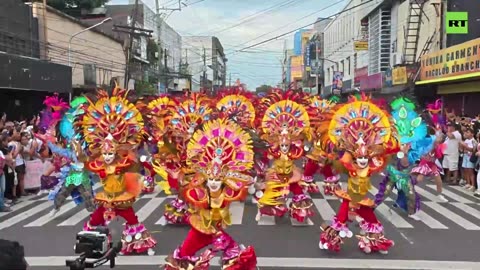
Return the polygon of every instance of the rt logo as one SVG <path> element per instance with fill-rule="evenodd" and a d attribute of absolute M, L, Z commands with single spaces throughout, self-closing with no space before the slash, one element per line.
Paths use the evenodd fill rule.
<path fill-rule="evenodd" d="M 468 34 L 468 12 L 447 12 L 446 15 L 446 33 L 449 34 Z"/>

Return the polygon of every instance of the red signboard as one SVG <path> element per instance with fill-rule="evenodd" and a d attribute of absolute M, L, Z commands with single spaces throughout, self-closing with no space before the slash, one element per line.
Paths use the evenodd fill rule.
<path fill-rule="evenodd" d="M 377 89 L 381 89 L 383 86 L 383 77 L 382 73 L 372 74 L 374 75 L 368 75 L 368 67 L 363 67 L 354 70 L 354 87 L 357 87 L 362 91 Z"/>
<path fill-rule="evenodd" d="M 354 87 L 360 87 L 360 83 L 362 79 L 366 79 L 368 76 L 368 67 L 363 67 L 354 70 Z"/>

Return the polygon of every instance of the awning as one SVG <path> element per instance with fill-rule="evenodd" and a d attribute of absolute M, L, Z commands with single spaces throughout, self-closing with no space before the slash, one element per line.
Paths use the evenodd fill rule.
<path fill-rule="evenodd" d="M 452 82 L 464 79 L 472 79 L 478 77 L 479 77 L 480 80 L 480 72 L 475 72 L 471 73 L 455 76 L 443 78 L 436 79 L 423 81 L 418 81 L 414 84 L 419 85 L 428 84 L 446 82 Z"/>
<path fill-rule="evenodd" d="M 478 81 L 472 81 L 468 82 L 464 82 L 451 84 L 446 84 L 438 85 L 437 90 L 437 94 L 440 95 L 450 94 L 465 93 L 471 93 L 480 92 L 480 89 Z"/>

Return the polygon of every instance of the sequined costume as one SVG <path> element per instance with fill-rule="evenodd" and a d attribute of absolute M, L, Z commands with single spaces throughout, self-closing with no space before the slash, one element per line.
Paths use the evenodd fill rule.
<path fill-rule="evenodd" d="M 217 119 L 205 123 L 203 129 L 195 132 L 187 147 L 187 163 L 195 172 L 194 177 L 182 191 L 186 200 L 194 207 L 194 211 L 189 218 L 190 230 L 185 240 L 166 260 L 165 269 L 172 270 L 210 270 L 210 261 L 218 251 L 222 253 L 221 264 L 224 270 L 256 270 L 256 257 L 253 247 L 245 247 L 237 243 L 225 230 L 227 226 L 231 224 L 231 218 L 228 206 L 234 201 L 243 200 L 247 193 L 246 186 L 250 184 L 253 179 L 246 172 L 253 167 L 254 155 L 252 148 L 252 142 L 250 136 L 237 124 L 224 119 Z M 199 251 L 209 246 L 202 254 L 196 255 Z"/>
<path fill-rule="evenodd" d="M 172 188 L 178 193 L 177 197 L 169 202 L 165 207 L 164 217 L 169 224 L 186 224 L 191 209 L 182 196 L 182 189 L 187 185 L 194 173 L 186 164 L 186 146 L 189 142 L 192 135 L 202 125 L 211 118 L 212 110 L 211 100 L 204 95 L 199 93 L 191 93 L 184 97 L 182 101 L 176 101 L 171 111 L 167 113 L 169 122 L 165 123 L 168 131 L 163 133 L 163 140 L 159 140 L 159 150 L 153 159 L 153 166 L 158 175 L 163 175 L 168 181 L 159 183 L 167 194 Z M 162 104 L 167 103 L 166 99 Z"/>
<path fill-rule="evenodd" d="M 77 204 L 85 203 L 85 206 L 88 211 L 93 212 L 95 208 L 92 195 L 93 192 L 90 178 L 88 174 L 84 169 L 84 150 L 76 135 L 74 128 L 74 122 L 78 109 L 86 100 L 81 98 L 74 99 L 69 106 L 56 96 L 48 97 L 44 103 L 54 107 L 55 117 L 51 118 L 50 125 L 55 127 L 58 131 L 58 138 L 66 147 L 64 148 L 54 143 L 56 139 L 52 136 L 52 132 L 46 132 L 42 135 L 36 135 L 47 144 L 51 152 L 56 155 L 56 169 L 60 174 L 57 185 L 50 192 L 48 198 L 54 202 L 54 208 L 50 215 L 55 215 L 64 203 L 67 197 L 71 196 Z M 44 125 L 48 122 L 45 118 L 46 116 L 42 115 L 41 121 Z M 53 130 L 50 127 L 45 130 Z M 53 119 L 57 119 L 61 117 L 59 121 Z"/>
<path fill-rule="evenodd" d="M 306 160 L 302 178 L 307 185 L 307 191 L 310 193 L 319 193 L 319 188 L 314 179 L 316 172 L 322 174 L 324 178 L 323 183 L 323 195 L 334 195 L 334 191 L 341 188 L 339 181 L 341 176 L 335 171 L 332 161 L 336 159 L 336 154 L 333 150 L 334 147 L 328 139 L 328 128 L 336 103 L 332 100 L 327 100 L 321 99 L 314 95 L 311 99 L 311 106 L 317 117 L 317 123 L 313 123 L 312 125 L 314 129 L 313 136 L 313 142 L 309 150 L 312 150 L 305 156 Z"/>
<path fill-rule="evenodd" d="M 427 137 L 427 125 L 423 122 L 421 117 L 415 112 L 415 106 L 413 102 L 407 98 L 402 97 L 395 100 L 391 103 L 392 111 L 392 118 L 396 127 L 397 137 L 401 145 L 401 151 L 397 153 L 397 163 L 388 165 L 378 189 L 378 192 L 375 197 L 375 204 L 378 205 L 389 196 L 393 188 L 397 190 L 396 206 L 404 210 L 412 217 L 420 208 L 420 195 L 414 190 L 417 183 L 416 178 L 410 175 L 411 170 L 421 156 L 425 155 L 425 148 L 419 147 L 421 143 Z"/>
<path fill-rule="evenodd" d="M 251 92 L 245 90 L 240 86 L 220 90 L 218 94 L 218 100 L 215 105 L 216 109 L 215 113 L 217 118 L 227 118 L 238 124 L 246 131 L 250 134 L 253 142 L 253 148 L 255 155 L 255 161 L 254 166 L 251 170 L 251 176 L 260 183 L 264 181 L 265 173 L 269 163 L 266 143 L 259 137 L 256 128 L 257 119 L 256 114 L 257 97 Z M 255 188 L 253 184 L 249 188 L 249 193 L 253 195 L 255 192 Z"/>
<path fill-rule="evenodd" d="M 342 201 L 339 209 L 330 226 L 322 223 L 322 231 L 319 244 L 320 248 L 339 252 L 345 238 L 349 238 L 354 235 L 348 228 L 349 212 L 354 212 L 362 218 L 360 226 L 365 235 L 357 235 L 359 248 L 366 253 L 375 252 L 386 253 L 395 243 L 391 240 L 387 239 L 384 235 L 383 227 L 374 212 L 375 202 L 366 196 L 371 187 L 370 178 L 373 174 L 379 173 L 385 167 L 387 155 L 398 150 L 398 143 L 392 134 L 392 126 L 388 114 L 373 103 L 367 98 L 363 96 L 360 98 L 356 98 L 341 106 L 334 114 L 329 126 L 329 138 L 336 146 L 338 151 L 344 151 L 340 161 L 348 173 L 348 183 L 347 190 L 336 190 L 335 193 Z"/>
<path fill-rule="evenodd" d="M 291 217 L 302 223 L 312 222 L 307 219 L 313 215 L 312 209 L 313 204 L 312 200 L 304 191 L 301 170 L 293 163 L 304 155 L 304 140 L 310 139 L 310 117 L 307 111 L 308 101 L 303 95 L 288 91 L 286 92 L 273 92 L 262 100 L 265 110 L 262 119 L 261 126 L 263 134 L 262 136 L 269 144 L 269 156 L 273 161 L 273 166 L 267 170 L 264 185 L 260 186 L 261 190 L 258 190 L 255 194 L 259 211 L 256 218 L 258 222 L 262 215 L 283 217 L 288 211 Z M 287 208 L 287 197 L 290 193 L 294 194 Z"/>
<path fill-rule="evenodd" d="M 118 215 L 122 217 L 127 221 L 122 236 L 122 243 L 121 254 L 140 253 L 148 251 L 148 255 L 153 255 L 156 242 L 144 226 L 138 219 L 132 206 L 141 191 L 143 176 L 128 171 L 135 163 L 135 150 L 142 139 L 143 118 L 135 106 L 127 100 L 128 92 L 115 87 L 110 97 L 105 91 L 100 90 L 97 95 L 97 100 L 88 100 L 89 104 L 83 108 L 84 114 L 77 123 L 90 152 L 86 168 L 99 176 L 104 190 L 95 194 L 95 201 L 97 208 L 91 215 L 89 220 L 83 225 L 86 231 L 93 230 L 97 226 L 105 226 Z"/>

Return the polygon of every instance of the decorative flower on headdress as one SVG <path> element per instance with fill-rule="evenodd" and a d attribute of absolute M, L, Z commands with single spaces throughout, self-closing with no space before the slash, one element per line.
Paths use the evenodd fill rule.
<path fill-rule="evenodd" d="M 335 112 L 332 120 L 329 126 L 329 135 L 330 139 L 333 143 L 349 152 L 355 157 L 368 157 L 380 155 L 382 151 L 381 148 L 386 144 L 390 143 L 390 139 L 392 134 L 392 128 L 387 113 L 371 102 L 365 101 L 353 101 L 342 106 Z"/>
<path fill-rule="evenodd" d="M 186 137 L 190 137 L 200 125 L 209 120 L 210 120 L 212 109 L 210 106 L 210 100 L 206 96 L 199 93 L 192 93 L 189 98 L 185 100 L 175 107 L 170 123 L 173 131 L 178 135 Z"/>
<path fill-rule="evenodd" d="M 114 147 L 113 143 L 124 146 L 135 147 L 142 141 L 142 136 L 141 131 L 144 125 L 142 117 L 137 108 L 131 103 L 127 99 L 128 92 L 118 88 L 115 88 L 110 98 L 104 91 L 99 91 L 98 95 L 100 98 L 95 102 L 89 100 L 89 106 L 85 108 L 85 114 L 79 125 L 82 129 L 85 140 L 89 145 L 90 151 L 97 153 L 103 149 Z"/>
<path fill-rule="evenodd" d="M 233 120 L 241 125 L 245 127 L 253 127 L 255 119 L 254 95 L 250 92 L 245 91 L 240 87 L 235 88 L 223 91 L 220 91 L 219 95 L 220 97 L 218 102 L 216 103 L 216 107 L 220 114 L 228 118 Z"/>
<path fill-rule="evenodd" d="M 209 179 L 215 179 L 220 180 L 234 190 L 238 190 L 250 183 L 251 179 L 250 177 L 242 173 L 252 168 L 254 156 L 252 143 L 250 135 L 243 130 L 239 125 L 231 121 L 224 119 L 217 119 L 205 123 L 202 129 L 195 132 L 187 146 L 187 164 L 199 172 L 203 176 L 193 180 L 193 185 L 198 185 Z"/>

